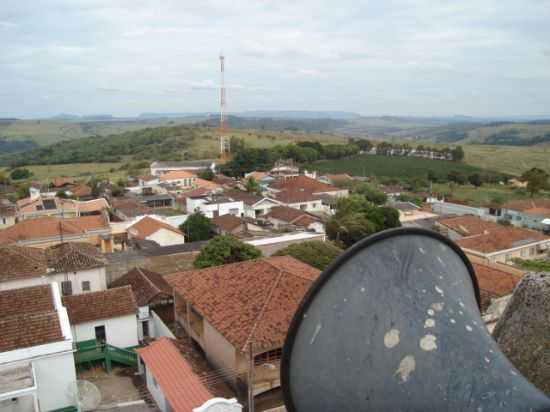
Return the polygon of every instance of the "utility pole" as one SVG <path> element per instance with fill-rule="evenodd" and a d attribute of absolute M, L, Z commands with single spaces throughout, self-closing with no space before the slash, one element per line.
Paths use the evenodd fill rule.
<path fill-rule="evenodd" d="M 255 412 L 254 397 L 254 376 L 255 366 L 253 350 L 253 346 L 252 342 L 249 342 L 249 357 L 248 376 L 247 380 L 248 394 L 248 412 Z"/>

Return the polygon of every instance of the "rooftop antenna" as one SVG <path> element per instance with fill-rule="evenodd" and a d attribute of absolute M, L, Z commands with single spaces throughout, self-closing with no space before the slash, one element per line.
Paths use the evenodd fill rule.
<path fill-rule="evenodd" d="M 230 143 L 229 138 L 226 134 L 226 95 L 224 73 L 225 72 L 224 63 L 225 58 L 222 50 L 219 57 L 221 73 L 220 82 L 220 122 L 219 126 L 220 152 L 220 159 L 225 160 L 227 155 L 230 151 Z"/>

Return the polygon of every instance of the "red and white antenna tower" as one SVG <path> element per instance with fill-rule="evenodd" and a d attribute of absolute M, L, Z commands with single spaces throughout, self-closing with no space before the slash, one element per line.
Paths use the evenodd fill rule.
<path fill-rule="evenodd" d="M 219 127 L 220 139 L 220 158 L 225 158 L 226 154 L 230 152 L 229 139 L 226 135 L 226 100 L 225 79 L 224 56 L 221 52 L 219 57 L 220 63 L 221 74 L 220 85 L 220 123 Z"/>

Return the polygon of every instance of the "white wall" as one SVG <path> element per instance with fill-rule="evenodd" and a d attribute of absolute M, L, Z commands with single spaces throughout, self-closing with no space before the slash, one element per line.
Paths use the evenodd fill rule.
<path fill-rule="evenodd" d="M 208 360 L 218 368 L 224 370 L 232 370 L 237 368 L 237 356 L 235 348 L 212 326 L 211 326 L 207 320 L 203 318 L 204 332 L 203 343 L 204 341 L 204 350 Z"/>
<path fill-rule="evenodd" d="M 33 362 L 36 375 L 38 397 L 42 411 L 48 411 L 74 405 L 76 405 L 76 376 L 73 353 L 69 352 L 61 355 L 37 360 Z"/>
<path fill-rule="evenodd" d="M 323 211 L 324 208 L 321 200 L 316 200 L 314 201 L 303 202 L 295 203 L 291 203 L 287 204 L 288 207 L 292 207 L 293 208 L 310 212 L 321 211 Z M 301 207 L 305 205 L 305 209 Z"/>
<path fill-rule="evenodd" d="M 150 312 L 151 314 L 152 321 L 154 330 L 154 336 L 157 337 L 165 336 L 173 339 L 177 339 L 176 338 L 172 332 L 165 324 L 159 316 L 153 311 Z M 151 332 L 151 327 L 150 330 Z"/>
<path fill-rule="evenodd" d="M 107 289 L 105 267 L 91 269 L 76 272 L 64 273 L 59 273 L 47 275 L 40 277 L 36 277 L 14 280 L 0 283 L 0 290 L 10 290 L 14 289 L 47 284 L 56 282 L 60 285 L 66 279 L 71 281 L 73 294 L 87 293 L 82 290 L 82 281 L 90 281 L 90 292 L 106 290 Z"/>
<path fill-rule="evenodd" d="M 161 246 L 165 246 L 176 245 L 185 243 L 184 235 L 179 234 L 164 228 L 162 228 L 146 238 L 147 240 L 151 240 L 157 243 Z"/>
<path fill-rule="evenodd" d="M 151 372 L 145 365 L 146 384 L 149 391 L 153 397 L 157 405 L 162 412 L 168 412 L 167 404 L 164 395 L 157 383 L 156 385 Z"/>
<path fill-rule="evenodd" d="M 138 345 L 138 328 L 136 314 L 131 314 L 125 316 L 88 322 L 72 325 L 73 337 L 76 342 L 85 341 L 95 339 L 95 327 L 105 325 L 106 337 L 107 343 L 118 348 L 126 348 Z"/>
<path fill-rule="evenodd" d="M 22 396 L 16 398 L 16 401 L 12 401 L 12 399 L 7 399 L 0 401 L 0 411 L 5 412 L 34 412 L 34 400 L 31 394 L 26 395 Z"/>

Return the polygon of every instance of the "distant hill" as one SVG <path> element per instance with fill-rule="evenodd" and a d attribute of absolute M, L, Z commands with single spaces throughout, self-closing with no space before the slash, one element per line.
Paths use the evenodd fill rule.
<path fill-rule="evenodd" d="M 227 127 L 237 129 L 255 129 L 280 131 L 284 130 L 291 131 L 320 132 L 333 130 L 339 127 L 344 127 L 348 122 L 341 119 L 319 118 L 286 118 L 280 117 L 276 118 L 264 117 L 240 117 L 231 115 L 227 117 Z M 216 116 L 211 116 L 210 118 L 199 123 L 201 125 L 211 127 L 217 127 L 219 124 L 219 118 Z"/>
<path fill-rule="evenodd" d="M 266 118 L 306 119 L 355 119 L 361 117 L 357 113 L 341 111 L 283 111 L 285 110 L 277 111 L 258 110 L 254 111 L 247 111 L 234 114 L 239 117 Z"/>

